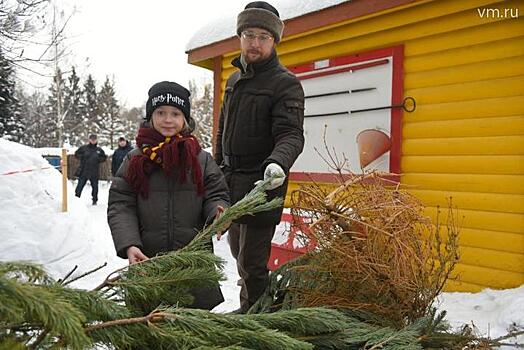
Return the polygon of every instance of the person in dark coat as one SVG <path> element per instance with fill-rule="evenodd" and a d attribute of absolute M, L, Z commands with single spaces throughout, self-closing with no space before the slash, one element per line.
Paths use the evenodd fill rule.
<path fill-rule="evenodd" d="M 109 192 L 108 211 L 108 220 L 117 255 L 122 258 L 127 258 L 131 264 L 143 261 L 160 253 L 177 250 L 187 245 L 206 224 L 213 221 L 229 204 L 229 195 L 224 176 L 210 154 L 202 150 L 197 140 L 191 133 L 194 122 L 190 116 L 189 91 L 177 83 L 164 81 L 153 85 L 149 91 L 146 107 L 146 122 L 140 127 L 136 140 L 136 148 L 126 155 L 114 178 Z M 192 290 L 195 301 L 190 307 L 210 310 L 224 300 L 218 284 L 216 288 Z M 212 241 L 208 247 L 212 252 Z"/>
<path fill-rule="evenodd" d="M 304 92 L 298 79 L 279 62 L 275 49 L 276 45 L 281 39 L 284 25 L 274 7 L 264 1 L 257 1 L 248 4 L 237 17 L 237 33 L 240 38 L 241 54 L 231 62 L 238 70 L 231 75 L 227 81 L 220 116 L 214 157 L 223 170 L 230 189 L 231 202 L 235 203 L 253 188 L 255 182 L 276 175 L 277 177 L 271 184 L 268 198 L 285 196 L 287 189 L 287 176 L 291 167 L 303 149 L 304 143 L 303 127 L 304 109 Z M 276 226 L 280 221 L 282 208 L 275 210 L 241 218 L 229 228 L 228 237 L 232 254 L 236 259 L 239 274 L 241 278 L 240 308 L 237 312 L 245 312 L 254 304 L 264 291 L 268 283 L 268 273 L 267 264 L 270 256 L 271 242 Z"/>
<path fill-rule="evenodd" d="M 120 137 L 118 140 L 118 148 L 113 152 L 112 159 L 112 165 L 111 170 L 112 176 L 116 176 L 115 175 L 123 160 L 126 154 L 130 152 L 132 149 L 131 145 L 129 143 L 124 137 Z"/>
<path fill-rule="evenodd" d="M 89 137 L 89 143 L 78 148 L 74 156 L 81 161 L 77 173 L 79 179 L 75 191 L 75 196 L 80 198 L 83 188 L 89 179 L 92 189 L 92 204 L 96 206 L 98 199 L 98 185 L 100 164 L 108 158 L 102 148 L 98 147 L 97 140 L 97 135 L 91 134 Z"/>

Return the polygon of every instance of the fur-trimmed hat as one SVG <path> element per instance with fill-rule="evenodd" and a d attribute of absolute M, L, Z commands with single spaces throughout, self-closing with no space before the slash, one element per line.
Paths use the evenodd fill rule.
<path fill-rule="evenodd" d="M 148 92 L 148 99 L 146 105 L 146 120 L 150 120 L 155 109 L 161 106 L 167 105 L 176 107 L 182 111 L 185 117 L 186 121 L 190 122 L 190 99 L 189 101 L 190 92 L 184 87 L 174 82 L 163 81 L 153 85 Z"/>
<path fill-rule="evenodd" d="M 250 3 L 245 7 L 244 11 L 240 12 L 237 18 L 237 35 L 240 36 L 241 32 L 247 28 L 254 27 L 261 28 L 269 31 L 272 35 L 277 43 L 281 40 L 284 28 L 284 22 L 280 19 L 278 11 L 271 5 L 264 1 L 256 1 Z"/>

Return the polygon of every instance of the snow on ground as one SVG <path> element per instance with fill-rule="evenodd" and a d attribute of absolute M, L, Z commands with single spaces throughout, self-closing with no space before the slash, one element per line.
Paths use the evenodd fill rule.
<path fill-rule="evenodd" d="M 486 289 L 479 293 L 443 293 L 439 300 L 438 308 L 441 310 L 447 310 L 448 313 L 446 318 L 453 327 L 459 328 L 464 324 L 472 324 L 478 329 L 480 333 L 493 339 L 507 334 L 509 329 L 513 327 L 519 327 L 523 331 L 524 323 L 524 284 L 518 288 L 513 289 L 501 290 Z M 507 343 L 513 343 L 524 344 L 524 334 L 517 339 L 513 338 L 503 342 Z M 504 346 L 499 349 L 513 349 L 513 347 L 508 347 Z"/>
<path fill-rule="evenodd" d="M 93 217 L 102 217 L 106 213 L 103 205 L 96 207 L 86 206 L 88 197 L 85 192 L 82 199 L 75 198 L 72 183 L 68 183 L 68 212 L 61 212 L 61 200 L 62 176 L 58 170 L 51 168 L 35 149 L 15 143 L 0 138 L 0 191 L 0 259 L 4 261 L 15 260 L 29 260 L 44 265 L 54 278 L 62 278 L 77 265 L 77 273 L 89 271 L 107 262 L 109 266 L 75 284 L 79 287 L 87 287 L 101 281 L 111 271 L 122 266 L 125 261 L 115 256 L 111 238 L 108 234 L 107 224 L 99 219 L 93 220 Z M 107 203 L 107 195 L 101 195 L 101 203 Z M 5 175 L 14 171 L 26 171 Z"/>
<path fill-rule="evenodd" d="M 106 217 L 109 183 L 101 181 L 99 185 L 99 201 L 97 206 L 91 206 L 91 187 L 87 184 L 80 199 L 74 197 L 74 182 L 68 182 L 68 212 L 61 213 L 61 175 L 57 170 L 50 168 L 37 150 L 8 141 L 0 139 L 0 243 L 0 261 L 25 260 L 43 264 L 55 278 L 62 278 L 77 264 L 79 273 L 90 270 L 107 262 L 108 266 L 100 271 L 74 283 L 75 287 L 89 289 L 101 283 L 108 273 L 126 265 L 127 261 L 116 257 Z M 485 335 L 494 338 L 504 335 L 511 326 L 524 326 L 524 285 L 519 288 L 504 290 L 495 290 L 487 289 L 479 293 L 443 293 L 439 300 L 439 310 L 447 310 L 447 320 L 455 327 L 472 323 Z M 225 272 L 228 279 L 221 284 L 226 301 L 214 309 L 218 312 L 231 311 L 239 307 L 238 295 L 240 289 L 237 285 L 238 276 L 235 262 L 230 254 L 226 235 L 219 241 L 214 240 L 215 253 L 226 261 Z M 285 232 L 280 232 L 274 240 L 281 243 L 285 241 Z M 518 339 L 519 344 L 524 344 L 524 335 Z M 31 169 L 35 170 L 27 172 L 13 172 Z"/>

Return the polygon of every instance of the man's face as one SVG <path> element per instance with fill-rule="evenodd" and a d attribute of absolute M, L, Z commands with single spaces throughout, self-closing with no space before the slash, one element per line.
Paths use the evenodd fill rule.
<path fill-rule="evenodd" d="M 273 36 L 267 30 L 254 27 L 252 28 L 248 28 L 243 31 L 240 36 L 240 46 L 242 55 L 248 64 L 261 62 L 269 58 L 276 45 Z"/>
<path fill-rule="evenodd" d="M 120 147 L 124 147 L 126 144 L 126 140 L 119 140 L 118 143 Z"/>
<path fill-rule="evenodd" d="M 97 139 L 95 138 L 89 138 L 89 142 L 92 144 L 96 144 L 97 143 Z"/>

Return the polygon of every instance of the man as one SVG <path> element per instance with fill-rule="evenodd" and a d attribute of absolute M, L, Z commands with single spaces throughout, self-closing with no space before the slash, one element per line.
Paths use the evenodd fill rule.
<path fill-rule="evenodd" d="M 227 81 L 219 122 L 215 151 L 215 159 L 222 168 L 229 186 L 232 203 L 236 202 L 254 187 L 255 182 L 276 175 L 276 179 L 272 181 L 267 198 L 284 197 L 287 189 L 287 175 L 291 167 L 303 149 L 304 142 L 303 129 L 304 103 L 304 94 L 300 83 L 296 77 L 280 64 L 275 49 L 281 39 L 284 25 L 274 7 L 264 1 L 256 1 L 248 4 L 237 17 L 237 33 L 240 38 L 241 55 L 233 60 L 232 64 L 239 69 Z M 237 261 L 237 267 L 241 279 L 240 308 L 237 312 L 245 313 L 263 293 L 268 283 L 268 271 L 267 266 L 271 248 L 271 241 L 282 212 L 282 208 L 259 214 L 260 215 L 239 218 L 230 228 L 228 237 L 232 254 Z"/>
<path fill-rule="evenodd" d="M 117 171 L 122 163 L 125 156 L 128 152 L 132 150 L 132 148 L 128 141 L 123 137 L 118 138 L 118 147 L 114 152 L 112 156 L 112 163 L 111 172 L 113 177 L 115 176 Z"/>
<path fill-rule="evenodd" d="M 97 135 L 91 134 L 89 137 L 89 143 L 80 147 L 75 153 L 75 157 L 80 160 L 79 172 L 77 171 L 79 179 L 75 192 L 76 197 L 80 197 L 83 189 L 89 179 L 92 189 L 92 204 L 97 205 L 98 194 L 99 164 L 105 161 L 107 157 L 102 148 L 98 147 L 97 142 Z"/>

